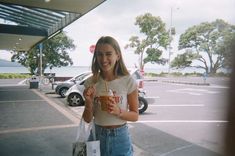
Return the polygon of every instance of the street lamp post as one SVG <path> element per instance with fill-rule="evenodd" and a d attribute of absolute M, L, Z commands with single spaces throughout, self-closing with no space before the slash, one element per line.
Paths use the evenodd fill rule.
<path fill-rule="evenodd" d="M 168 73 L 170 73 L 170 63 L 171 59 L 170 61 L 171 56 L 171 52 L 172 46 L 171 48 L 172 34 L 172 16 L 173 10 L 171 9 L 173 9 L 171 6 L 170 13 L 170 25 L 169 38 L 170 38 L 168 50 L 169 54 L 168 63 L 169 67 L 168 65 Z"/>
<path fill-rule="evenodd" d="M 42 76 L 42 52 L 43 46 L 41 42 L 39 45 L 40 56 L 39 65 L 40 69 L 39 73 L 40 79 Z"/>

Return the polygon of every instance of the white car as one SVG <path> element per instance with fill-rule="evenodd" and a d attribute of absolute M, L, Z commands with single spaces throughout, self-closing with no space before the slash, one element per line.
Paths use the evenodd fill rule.
<path fill-rule="evenodd" d="M 69 88 L 65 94 L 66 98 L 66 103 L 67 101 L 68 105 L 73 106 L 80 106 L 84 105 L 84 101 L 83 92 L 85 88 L 84 83 L 88 78 L 92 76 L 92 73 L 91 73 L 87 75 L 83 78 L 83 80 L 78 83 L 74 84 L 73 86 Z"/>
<path fill-rule="evenodd" d="M 83 92 L 85 88 L 84 85 L 85 80 L 91 76 L 92 74 L 85 76 L 83 80 L 69 88 L 65 95 L 66 97 L 66 101 L 68 105 L 73 106 L 80 106 L 84 105 L 84 101 Z M 138 69 L 128 69 L 133 78 L 136 80 L 138 87 L 139 90 L 143 90 L 143 77 L 140 73 Z M 145 94 L 145 91 L 144 92 Z"/>

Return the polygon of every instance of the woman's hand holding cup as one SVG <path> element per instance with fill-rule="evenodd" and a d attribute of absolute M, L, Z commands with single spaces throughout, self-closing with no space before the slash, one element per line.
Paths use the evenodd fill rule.
<path fill-rule="evenodd" d="M 102 111 L 107 111 L 108 113 L 116 115 L 120 113 L 119 112 L 120 110 L 118 105 L 119 101 L 119 96 L 113 95 L 103 95 L 99 97 L 100 102 Z"/>
<path fill-rule="evenodd" d="M 119 102 L 119 97 L 117 96 L 111 96 L 113 97 L 109 97 L 109 101 L 110 101 L 108 105 L 108 111 L 110 114 L 119 115 L 120 113 L 120 109 L 118 104 Z"/>

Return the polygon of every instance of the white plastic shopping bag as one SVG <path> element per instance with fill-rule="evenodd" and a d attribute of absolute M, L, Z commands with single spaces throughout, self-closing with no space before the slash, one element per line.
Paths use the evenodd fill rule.
<path fill-rule="evenodd" d="M 100 156 L 100 141 L 96 140 L 95 133 L 95 127 L 93 121 L 89 122 L 91 123 L 86 123 L 83 118 L 82 118 L 79 125 L 77 135 L 76 141 L 77 142 L 73 143 L 73 156 Z M 88 141 L 88 138 L 90 134 L 91 130 L 92 128 L 92 133 L 94 140 L 95 141 Z"/>
<path fill-rule="evenodd" d="M 96 141 L 90 141 L 86 142 L 86 150 L 87 156 L 100 156 L 100 141 L 98 140 Z"/>

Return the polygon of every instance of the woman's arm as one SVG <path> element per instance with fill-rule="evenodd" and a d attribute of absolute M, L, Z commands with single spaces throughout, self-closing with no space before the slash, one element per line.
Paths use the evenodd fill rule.
<path fill-rule="evenodd" d="M 123 120 L 129 121 L 133 121 L 134 122 L 138 120 L 139 113 L 138 108 L 139 104 L 138 97 L 138 91 L 136 88 L 134 91 L 127 95 L 127 102 L 129 107 L 129 111 L 127 111 L 120 109 L 119 112 L 118 116 Z"/>
<path fill-rule="evenodd" d="M 91 121 L 93 117 L 93 101 L 95 94 L 96 91 L 95 90 L 94 86 L 93 86 L 86 88 L 83 93 L 85 100 L 85 106 L 84 111 L 82 116 L 86 122 L 89 122 L 87 123 L 91 122 Z"/>
<path fill-rule="evenodd" d="M 85 106 L 82 117 L 83 117 L 84 120 L 88 123 L 90 123 L 93 117 L 93 109 L 92 104 L 93 103 L 89 104 L 90 103 L 85 100 Z"/>
<path fill-rule="evenodd" d="M 127 111 L 120 108 L 112 98 L 110 100 L 110 106 L 109 104 L 110 109 L 109 113 L 113 114 L 122 119 L 123 120 L 129 121 L 133 121 L 133 122 L 138 120 L 139 113 L 138 108 L 139 105 L 138 100 L 138 91 L 136 88 L 134 91 L 127 95 L 127 101 L 129 110 Z"/>

